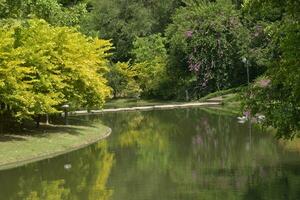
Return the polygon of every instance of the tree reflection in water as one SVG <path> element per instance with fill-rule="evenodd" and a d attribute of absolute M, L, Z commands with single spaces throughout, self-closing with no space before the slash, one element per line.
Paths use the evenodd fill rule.
<path fill-rule="evenodd" d="M 247 124 L 237 124 L 235 117 L 209 114 L 198 109 L 185 109 L 179 110 L 111 114 L 103 118 L 108 125 L 112 125 L 115 135 L 113 148 L 118 149 L 119 154 L 117 160 L 121 160 L 117 165 L 112 178 L 112 185 L 119 184 L 115 187 L 123 190 L 115 190 L 115 199 L 129 198 L 134 199 L 240 199 L 268 199 L 275 196 L 273 192 L 276 188 L 268 187 L 258 193 L 257 186 L 264 183 L 275 186 L 278 179 L 288 176 L 279 172 L 282 165 L 282 157 L 286 154 L 277 144 L 276 140 L 259 129 Z M 132 188 L 124 183 L 132 183 L 140 185 L 136 188 L 135 193 L 129 192 Z M 294 180 L 299 186 L 300 182 L 300 176 L 293 174 Z M 300 191 L 294 186 L 293 192 L 296 197 Z M 131 160 L 129 166 L 125 159 Z M 110 119 L 119 119 L 119 123 Z M 123 175 L 118 170 L 123 171 L 127 175 Z M 121 178 L 126 180 L 120 182 Z"/>
<path fill-rule="evenodd" d="M 216 199 L 253 199 L 296 200 L 300 199 L 300 159 L 299 155 L 284 150 L 271 135 L 259 129 L 248 124 L 238 124 L 235 117 L 209 113 L 198 108 L 157 111 L 113 113 L 96 116 L 82 117 L 93 123 L 101 121 L 112 128 L 112 135 L 106 140 L 78 151 L 46 161 L 39 162 L 20 168 L 0 172 L 0 194 L 5 200 L 20 199 L 31 199 L 94 200 L 150 200 L 161 199 L 165 200 Z M 68 171 L 63 166 L 68 163 L 72 166 Z"/>
<path fill-rule="evenodd" d="M 13 199 L 40 200 L 74 200 L 78 199 L 97 200 L 109 200 L 112 194 L 112 190 L 107 189 L 106 184 L 114 162 L 114 158 L 113 154 L 108 152 L 107 147 L 107 142 L 104 141 L 92 146 L 76 152 L 71 153 L 67 156 L 61 156 L 51 160 L 51 166 L 47 161 L 43 161 L 31 164 L 23 168 L 10 170 L 5 173 L 0 173 L 0 194 L 4 196 L 7 194 L 7 200 Z M 65 162 L 70 162 L 72 167 L 68 170 L 64 169 Z M 9 188 L 4 186 L 8 184 Z"/>

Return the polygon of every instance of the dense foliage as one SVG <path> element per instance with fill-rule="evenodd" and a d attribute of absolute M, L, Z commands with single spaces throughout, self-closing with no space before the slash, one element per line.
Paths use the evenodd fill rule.
<path fill-rule="evenodd" d="M 185 61 L 184 66 L 195 75 L 193 86 L 197 93 L 204 94 L 216 90 L 225 89 L 245 83 L 246 77 L 244 65 L 242 61 L 245 46 L 244 43 L 248 43 L 248 33 L 247 29 L 243 27 L 239 17 L 239 11 L 235 9 L 233 4 L 227 1 L 208 2 L 188 3 L 186 7 L 179 8 L 173 18 L 173 22 L 168 26 L 167 34 L 171 47 L 171 55 L 174 60 L 179 59 L 173 67 L 181 67 L 183 58 Z M 185 56 L 176 57 L 179 52 Z"/>
<path fill-rule="evenodd" d="M 133 49 L 132 53 L 134 56 L 134 62 L 132 68 L 137 73 L 136 76 L 137 81 L 144 95 L 149 96 L 155 97 L 164 96 L 160 92 L 161 87 L 166 80 L 167 76 L 166 72 L 167 58 L 167 52 L 165 46 L 165 39 L 159 34 L 153 35 L 146 37 L 136 39 L 133 44 Z"/>
<path fill-rule="evenodd" d="M 128 1 L 120 0 L 91 0 L 92 10 L 91 12 L 82 25 L 84 30 L 90 34 L 97 34 L 102 38 L 111 39 L 115 47 L 113 58 L 114 61 L 123 61 L 127 62 L 131 57 L 131 51 L 135 37 L 143 37 L 154 33 L 163 32 L 164 28 L 170 21 L 171 15 L 174 11 L 181 3 L 181 1 L 175 0 L 154 0 L 150 1 L 146 0 L 132 0 Z"/>
<path fill-rule="evenodd" d="M 257 1 L 251 1 L 246 4 L 248 10 L 250 14 L 254 12 L 257 13 L 256 19 L 264 20 L 263 21 L 269 24 L 265 30 L 271 38 L 270 44 L 272 52 L 272 57 L 269 58 L 268 68 L 266 74 L 255 82 L 244 96 L 244 109 L 250 109 L 254 114 L 259 113 L 266 115 L 265 125 L 270 125 L 278 129 L 277 137 L 293 138 L 300 131 L 300 58 L 300 26 L 299 21 L 300 17 L 299 12 L 299 1 L 290 0 L 286 1 L 283 5 L 277 1 L 255 0 Z M 278 13 L 271 18 L 269 13 L 265 9 L 266 5 L 273 13 Z"/>
<path fill-rule="evenodd" d="M 244 94 L 243 103 L 243 110 L 251 110 L 253 115 L 258 113 L 266 115 L 265 124 L 278 128 L 278 136 L 291 138 L 299 131 L 299 104 L 300 100 L 299 75 L 299 15 L 299 1 L 295 0 L 280 1 L 276 0 L 138 0 L 127 1 L 113 0 L 0 0 L 0 25 L 1 30 L 0 55 L 0 93 L 2 105 L 12 115 L 20 119 L 42 114 L 55 112 L 64 103 L 70 103 L 74 108 L 85 107 L 89 108 L 101 106 L 112 88 L 113 97 L 144 97 L 171 99 L 196 99 L 209 93 L 248 84 L 247 78 L 253 83 Z M 93 39 L 99 37 L 107 40 Z"/>
<path fill-rule="evenodd" d="M 141 90 L 135 78 L 137 76 L 137 72 L 136 71 L 132 69 L 132 68 L 127 61 L 127 63 L 122 62 L 118 62 L 118 63 L 112 65 L 108 74 L 107 75 L 108 81 L 109 79 L 109 84 L 112 88 L 113 96 L 114 98 L 127 97 L 139 97 L 140 95 Z"/>
<path fill-rule="evenodd" d="M 60 105 L 68 103 L 77 108 L 80 107 L 100 106 L 104 103 L 104 99 L 108 96 L 110 91 L 103 76 L 107 69 L 107 52 L 111 45 L 109 41 L 89 38 L 79 33 L 75 29 L 64 27 L 54 27 L 41 20 L 30 20 L 26 21 L 6 21 L 2 27 L 0 33 L 2 39 L 0 43 L 0 91 L 1 103 L 10 107 L 10 114 L 19 119 L 29 118 L 36 115 L 57 112 Z"/>
<path fill-rule="evenodd" d="M 62 6 L 57 0 L 0 0 L 0 18 L 16 18 L 20 19 L 29 18 L 34 16 L 40 18 L 41 18 L 54 25 L 66 25 L 70 26 L 74 25 L 78 25 L 87 12 L 86 8 L 86 4 L 82 2 L 72 6 L 66 7 Z"/>

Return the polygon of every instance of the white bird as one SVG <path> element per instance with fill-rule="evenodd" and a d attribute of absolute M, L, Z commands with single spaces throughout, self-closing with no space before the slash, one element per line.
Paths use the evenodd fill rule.
<path fill-rule="evenodd" d="M 266 117 L 263 115 L 257 115 L 257 119 L 259 123 L 263 122 L 264 121 Z"/>
<path fill-rule="evenodd" d="M 70 164 L 66 164 L 65 163 L 64 168 L 67 170 L 71 169 L 72 165 Z"/>
<path fill-rule="evenodd" d="M 238 121 L 238 123 L 242 123 L 241 124 L 246 122 L 248 119 L 246 116 L 241 116 L 243 117 L 237 117 Z"/>

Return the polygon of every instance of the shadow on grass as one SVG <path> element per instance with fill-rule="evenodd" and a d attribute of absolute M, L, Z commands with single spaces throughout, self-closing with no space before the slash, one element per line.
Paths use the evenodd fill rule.
<path fill-rule="evenodd" d="M 28 136 L 39 137 L 48 137 L 52 135 L 53 134 L 63 134 L 76 135 L 80 135 L 84 129 L 83 127 L 79 126 L 68 126 L 58 125 L 60 126 L 54 125 L 41 125 L 39 128 L 31 129 L 30 132 L 26 132 L 29 134 L 27 134 Z"/>
<path fill-rule="evenodd" d="M 13 121 L 8 119 L 4 119 L 0 120 L 0 143 L 10 142 L 17 141 L 24 141 L 28 140 L 28 137 L 47 138 L 51 138 L 52 135 L 67 134 L 75 136 L 78 135 L 78 136 L 89 132 L 94 133 L 98 131 L 100 133 L 103 129 L 102 123 L 98 117 L 90 116 L 84 118 L 76 117 L 71 117 L 71 115 L 68 119 L 69 125 L 64 125 L 64 118 L 60 117 L 55 117 L 51 118 L 51 124 L 48 125 L 44 123 L 40 123 L 40 125 L 37 129 L 35 121 L 26 121 L 21 125 Z M 42 121 L 46 121 L 43 118 Z"/>
<path fill-rule="evenodd" d="M 17 141 L 24 141 L 27 140 L 23 138 L 30 137 L 49 137 L 53 134 L 60 134 L 79 135 L 83 133 L 85 131 L 94 131 L 91 129 L 96 129 L 101 127 L 102 126 L 97 126 L 95 121 L 91 120 L 92 121 L 86 120 L 76 119 L 70 118 L 70 125 L 63 125 L 62 123 L 54 124 L 49 124 L 49 125 L 41 123 L 39 127 L 37 128 L 35 124 L 36 123 L 28 123 L 24 126 L 21 128 L 11 127 L 5 130 L 2 129 L 0 133 L 0 142 Z M 101 124 L 100 120 L 99 122 L 98 120 L 97 124 Z"/>
<path fill-rule="evenodd" d="M 17 135 L 0 135 L 0 143 L 3 142 L 18 141 L 26 141 L 26 139 L 21 137 Z"/>

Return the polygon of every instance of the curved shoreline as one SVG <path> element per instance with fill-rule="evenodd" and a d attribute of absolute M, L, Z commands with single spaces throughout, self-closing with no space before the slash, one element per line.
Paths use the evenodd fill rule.
<path fill-rule="evenodd" d="M 106 138 L 110 135 L 112 131 L 111 128 L 104 126 L 105 130 L 104 134 L 99 133 L 99 137 L 94 138 L 89 140 L 86 140 L 82 143 L 80 143 L 76 145 L 68 147 L 64 150 L 55 151 L 48 153 L 42 154 L 37 156 L 33 156 L 29 158 L 23 159 L 24 160 L 21 159 L 17 161 L 9 162 L 1 164 L 0 165 L 0 171 L 5 170 L 6 170 L 18 167 L 35 162 L 43 160 L 48 159 L 62 155 L 68 153 L 81 149 L 88 146 L 96 143 Z"/>
<path fill-rule="evenodd" d="M 14 159 L 17 161 L 11 161 L 0 163 L 0 171 L 14 168 L 22 166 L 31 163 L 51 158 L 75 151 L 88 146 L 106 138 L 111 134 L 111 128 L 105 126 L 101 126 L 106 129 L 105 130 L 104 134 L 99 133 L 99 136 L 91 139 L 86 139 L 82 142 L 78 143 L 78 144 L 65 147 L 65 145 L 63 150 L 51 151 L 46 153 L 42 153 L 39 155 L 34 154 L 34 156 L 29 156 L 29 158 L 19 159 L 20 158 Z M 201 102 L 197 103 L 191 103 L 175 104 L 163 105 L 145 106 L 125 108 L 107 109 L 87 111 L 78 111 L 70 112 L 70 115 L 86 115 L 106 113 L 113 112 L 117 112 L 140 111 L 154 110 L 163 109 L 167 109 L 184 108 L 202 106 L 217 106 L 222 104 L 219 102 Z M 48 140 L 51 141 L 51 139 Z"/>

